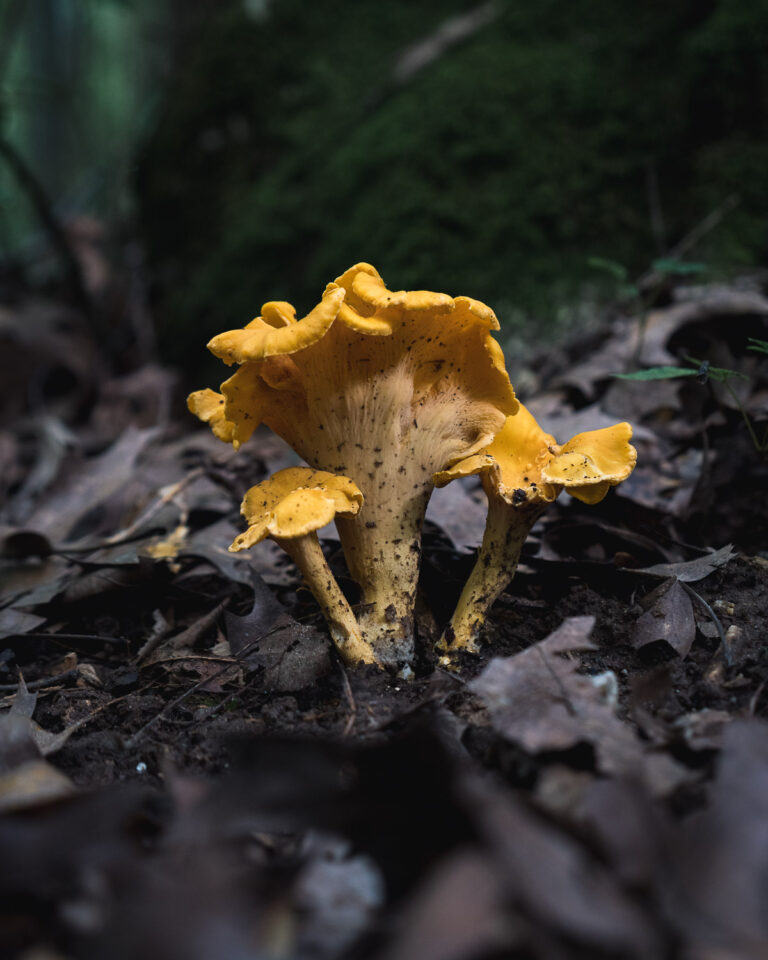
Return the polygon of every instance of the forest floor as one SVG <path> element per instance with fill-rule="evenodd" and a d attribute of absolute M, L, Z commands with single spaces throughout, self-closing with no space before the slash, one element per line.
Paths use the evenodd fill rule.
<path fill-rule="evenodd" d="M 339 663 L 313 601 L 285 556 L 268 541 L 246 556 L 225 549 L 241 528 L 238 506 L 247 487 L 293 461 L 283 442 L 264 431 L 236 454 L 186 417 L 174 375 L 152 364 L 104 377 L 93 339 L 58 306 L 33 298 L 0 308 L 6 382 L 0 433 L 0 548 L 0 955 L 27 958 L 375 958 L 379 960 L 477 960 L 481 958 L 662 958 L 734 960 L 768 957 L 768 459 L 756 450 L 733 395 L 704 376 L 644 383 L 615 380 L 612 373 L 696 357 L 744 375 L 730 383 L 759 436 L 768 424 L 768 357 L 747 350 L 748 337 L 768 339 L 768 301 L 756 285 L 680 289 L 641 324 L 624 318 L 533 359 L 519 375 L 523 400 L 557 440 L 627 418 L 640 456 L 635 474 L 594 508 L 562 497 L 532 531 L 518 575 L 491 611 L 480 656 L 466 656 L 456 673 L 438 667 L 431 647 L 454 605 L 484 527 L 483 492 L 457 482 L 434 494 L 425 532 L 419 608 L 419 657 L 413 681 Z M 354 599 L 333 530 L 322 540 L 332 566 Z"/>

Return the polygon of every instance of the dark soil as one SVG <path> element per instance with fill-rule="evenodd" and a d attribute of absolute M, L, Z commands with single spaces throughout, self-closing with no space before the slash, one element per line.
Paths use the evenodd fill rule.
<path fill-rule="evenodd" d="M 187 423 L 156 424 L 160 397 L 173 386 L 155 371 L 153 380 L 124 378 L 99 387 L 90 416 L 79 425 L 80 453 L 57 463 L 49 488 L 33 497 L 26 482 L 46 450 L 34 430 L 9 427 L 1 437 L 12 463 L 5 516 L 0 665 L 0 955 L 27 958 L 380 958 L 386 960 L 621 958 L 731 960 L 768 957 L 768 635 L 767 462 L 751 446 L 738 413 L 713 401 L 661 410 L 637 400 L 639 465 L 633 479 L 595 508 L 560 501 L 533 530 L 518 574 L 491 611 L 479 656 L 465 655 L 454 673 L 438 668 L 432 647 L 467 575 L 482 528 L 456 530 L 482 498 L 478 490 L 460 488 L 446 523 L 427 524 L 418 619 L 420 643 L 414 680 L 340 663 L 313 602 L 286 561 L 273 551 L 236 562 L 224 549 L 238 528 L 237 506 L 247 486 L 285 464 L 286 450 L 267 435 L 234 457 Z M 563 389 L 555 413 L 563 425 L 581 414 L 619 416 L 598 365 L 600 407 Z M 324 544 L 339 580 L 355 601 L 335 540 Z"/>

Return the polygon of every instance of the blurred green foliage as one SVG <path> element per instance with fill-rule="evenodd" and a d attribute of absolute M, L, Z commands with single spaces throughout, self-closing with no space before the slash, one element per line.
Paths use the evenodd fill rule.
<path fill-rule="evenodd" d="M 610 274 L 589 268 L 589 258 L 626 265 L 628 281 L 671 250 L 686 232 L 735 192 L 742 200 L 696 247 L 693 258 L 711 270 L 764 264 L 768 244 L 768 0 L 667 0 L 663 3 L 618 4 L 610 0 L 495 0 L 387 0 L 199 0 L 35 0 L 24 17 L 54 16 L 67 48 L 59 51 L 57 97 L 47 106 L 42 93 L 44 34 L 28 28 L 4 84 L 7 135 L 28 148 L 43 179 L 63 205 L 104 215 L 126 211 L 129 181 L 154 283 L 155 309 L 166 359 L 194 368 L 202 362 L 201 344 L 208 335 L 247 322 L 267 299 L 290 299 L 302 312 L 314 305 L 326 282 L 359 259 L 373 262 L 393 287 L 429 287 L 486 299 L 508 325 L 535 316 L 537 333 L 552 325 L 559 308 Z M 486 21 L 457 42 L 446 42 L 445 23 L 460 27 L 480 10 Z M 408 71 L 416 44 L 429 62 Z M 18 222 L 6 216 L 5 236 L 18 234 Z M 65 86 L 73 62 L 86 63 Z M 143 145 L 133 168 L 137 137 Z"/>
<path fill-rule="evenodd" d="M 131 178 L 137 142 L 147 135 L 156 97 L 156 82 L 162 58 L 151 33 L 160 15 L 153 0 L 0 0 L 0 137 L 9 142 L 50 199 L 56 214 L 62 221 L 84 213 L 115 222 L 132 211 Z M 0 255 L 35 257 L 44 243 L 35 214 L 28 197 L 6 165 L 0 162 Z"/>
<path fill-rule="evenodd" d="M 649 174 L 655 176 L 669 246 L 734 191 L 743 201 L 695 251 L 710 264 L 759 264 L 768 252 L 768 58 L 768 1 L 684 0 L 627 5 L 605 0 L 541 0 L 537 4 L 498 3 L 493 20 L 400 84 L 395 67 L 406 48 L 431 36 L 445 19 L 473 8 L 456 0 L 365 2 L 278 0 L 255 18 L 241 4 L 226 4 L 204 21 L 170 91 L 161 121 L 143 157 L 139 197 L 153 261 L 161 266 L 161 302 L 176 356 L 188 361 L 188 329 L 204 336 L 250 320 L 265 299 L 288 298 L 304 311 L 316 301 L 325 283 L 358 259 L 373 261 L 393 286 L 440 288 L 485 299 L 503 315 L 515 307 L 545 316 L 586 281 L 588 255 L 609 257 L 639 271 L 658 253 L 649 212 Z"/>

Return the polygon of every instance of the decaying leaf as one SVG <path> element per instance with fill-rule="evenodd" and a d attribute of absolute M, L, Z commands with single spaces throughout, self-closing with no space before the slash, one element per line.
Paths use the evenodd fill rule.
<path fill-rule="evenodd" d="M 607 773 L 644 782 L 652 793 L 662 795 L 676 789 L 686 778 L 686 773 L 667 755 L 650 753 L 631 728 L 618 717 L 606 691 L 611 689 L 600 678 L 579 674 L 580 662 L 572 653 L 596 649 L 589 639 L 594 623 L 594 617 L 582 616 L 568 619 L 546 639 L 509 658 L 494 658 L 470 685 L 470 689 L 483 700 L 490 712 L 494 727 L 503 736 L 532 752 L 566 750 L 581 742 L 590 743 L 594 749 L 598 768 Z"/>
<path fill-rule="evenodd" d="M 419 890 L 407 910 L 405 921 L 394 942 L 378 960 L 469 960 L 482 951 L 517 947 L 522 939 L 521 925 L 513 921 L 503 906 L 504 892 L 501 872 L 488 854 L 475 850 L 464 850 L 456 853 L 436 867 Z"/>
<path fill-rule="evenodd" d="M 678 580 L 673 578 L 660 585 L 645 598 L 646 612 L 641 615 L 634 626 L 631 639 L 634 646 L 638 649 L 657 641 L 665 641 L 682 659 L 687 656 L 695 639 L 696 627 L 691 599 Z"/>
<path fill-rule="evenodd" d="M 515 900 L 523 905 L 523 910 L 549 930 L 556 931 L 581 943 L 617 952 L 619 956 L 651 959 L 658 956 L 656 936 L 642 908 L 625 895 L 615 880 L 586 850 L 562 832 L 557 831 L 513 800 L 485 796 L 478 799 L 480 819 L 487 840 L 505 871 L 505 885 Z"/>
<path fill-rule="evenodd" d="M 57 491 L 24 520 L 25 528 L 41 533 L 56 543 L 72 538 L 77 540 L 89 533 L 81 523 L 92 511 L 127 484 L 135 470 L 136 461 L 149 444 L 159 436 L 159 428 L 153 427 L 140 430 L 130 426 L 117 441 L 101 456 L 85 462 Z"/>
<path fill-rule="evenodd" d="M 727 727 L 724 734 L 723 751 L 709 807 L 690 817 L 670 852 L 673 868 L 666 872 L 664 886 L 667 912 L 673 924 L 691 945 L 691 955 L 705 956 L 709 944 L 720 944 L 723 956 L 750 958 L 768 956 L 768 916 L 765 910 L 766 884 L 766 864 L 768 860 L 768 725 L 764 722 L 735 720 Z"/>
<path fill-rule="evenodd" d="M 430 500 L 427 508 L 426 519 L 436 524 L 446 535 L 459 553 L 471 553 L 479 545 L 482 540 L 486 522 L 487 506 L 471 496 L 468 488 L 473 481 L 459 480 L 436 491 Z"/>
<path fill-rule="evenodd" d="M 20 610 L 9 607 L 0 612 L 0 639 L 11 636 L 24 634 L 33 631 L 46 622 L 45 618 Z"/>
<path fill-rule="evenodd" d="M 42 758 L 61 748 L 79 723 L 55 735 L 44 730 L 31 719 L 37 700 L 36 694 L 30 693 L 21 677 L 18 691 L 8 712 L 0 717 L 0 813 L 24 809 L 68 797 L 76 790 L 71 780 Z"/>
<path fill-rule="evenodd" d="M 676 563 L 664 563 L 641 569 L 634 572 L 661 577 L 673 577 L 683 582 L 694 582 L 705 579 L 716 569 L 726 564 L 737 555 L 731 543 L 711 553 L 705 554 L 693 560 Z"/>
<path fill-rule="evenodd" d="M 244 660 L 251 668 L 260 667 L 265 670 L 264 681 L 268 687 L 285 692 L 299 690 L 310 685 L 330 670 L 330 643 L 327 635 L 308 625 L 299 623 L 287 613 L 258 575 L 253 574 L 254 604 L 250 613 L 242 618 L 229 613 L 225 614 L 225 630 L 232 654 Z"/>

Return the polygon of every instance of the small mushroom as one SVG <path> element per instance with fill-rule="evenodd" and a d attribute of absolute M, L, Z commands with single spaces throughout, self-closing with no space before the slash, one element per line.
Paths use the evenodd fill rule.
<path fill-rule="evenodd" d="M 461 594 L 455 612 L 438 645 L 445 665 L 450 665 L 457 651 L 477 652 L 477 639 L 488 610 L 514 576 L 525 539 L 538 518 L 563 489 L 582 502 L 593 504 L 603 499 L 610 488 L 626 479 L 634 469 L 637 453 L 630 443 L 632 428 L 627 422 L 577 435 L 561 447 L 557 445 L 553 437 L 543 431 L 529 411 L 521 403 L 517 415 L 508 417 L 501 431 L 483 451 L 435 475 L 435 484 L 440 487 L 459 477 L 480 474 L 488 502 L 488 513 L 484 536 L 477 561 Z"/>
<path fill-rule="evenodd" d="M 337 526 L 349 571 L 362 590 L 359 624 L 380 665 L 407 666 L 414 655 L 414 609 L 420 558 L 422 525 L 435 474 L 485 447 L 517 407 L 500 348 L 491 333 L 500 327 L 492 310 L 476 300 L 427 291 L 390 291 L 373 266 L 361 262 L 327 285 L 321 304 L 300 321 L 286 304 L 264 306 L 262 315 L 242 330 L 225 332 L 212 340 L 208 347 L 228 363 L 242 364 L 221 387 L 225 423 L 207 418 L 219 436 L 231 430 L 231 442 L 238 447 L 263 422 L 287 441 L 310 467 L 351 478 L 365 497 L 359 513 L 338 518 Z M 200 391 L 189 400 L 193 411 L 207 413 L 207 391 Z"/>
<path fill-rule="evenodd" d="M 349 478 L 303 467 L 292 467 L 277 472 L 273 476 L 249 489 L 242 503 L 241 511 L 249 525 L 247 530 L 236 538 L 229 549 L 236 552 L 252 547 L 268 536 L 281 546 L 296 564 L 322 610 L 337 648 L 346 663 L 375 662 L 372 648 L 364 640 L 352 610 L 325 560 L 316 532 L 336 517 L 353 516 L 359 511 L 363 498 L 359 489 Z"/>

